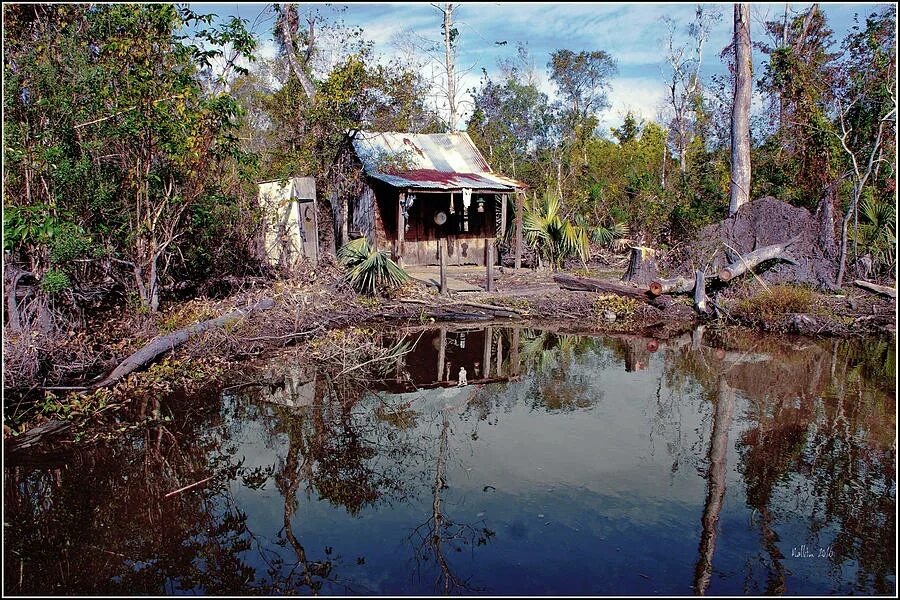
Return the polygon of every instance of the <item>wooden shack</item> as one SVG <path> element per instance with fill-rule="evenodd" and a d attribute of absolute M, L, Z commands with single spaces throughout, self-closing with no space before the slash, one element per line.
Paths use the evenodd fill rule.
<path fill-rule="evenodd" d="M 442 245 L 450 265 L 486 265 L 487 247 L 513 218 L 507 214 L 507 199 L 525 188 L 521 183 L 493 172 L 468 135 L 462 132 L 441 134 L 379 133 L 360 131 L 353 137 L 353 148 L 366 176 L 362 192 L 348 201 L 347 227 L 350 239 L 365 236 L 374 247 L 389 251 L 401 265 L 435 265 L 439 263 L 438 247 Z M 519 217 L 517 237 L 522 237 Z"/>

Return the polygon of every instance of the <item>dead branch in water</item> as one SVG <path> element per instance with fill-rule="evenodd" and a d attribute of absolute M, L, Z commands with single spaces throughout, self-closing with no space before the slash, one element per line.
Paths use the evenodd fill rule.
<path fill-rule="evenodd" d="M 187 327 L 167 335 L 155 338 L 142 348 L 125 359 L 103 380 L 93 385 L 90 389 L 95 389 L 110 386 L 136 370 L 145 366 L 167 351 L 173 350 L 194 336 L 208 330 L 221 327 L 238 320 L 256 311 L 266 310 L 275 306 L 275 301 L 270 298 L 264 298 L 251 307 L 239 308 L 219 317 L 191 325 Z"/>

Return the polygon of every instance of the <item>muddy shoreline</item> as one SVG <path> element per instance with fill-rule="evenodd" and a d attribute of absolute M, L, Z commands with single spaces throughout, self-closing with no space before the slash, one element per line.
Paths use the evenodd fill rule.
<path fill-rule="evenodd" d="M 59 421 L 90 421 L 95 413 L 142 391 L 197 386 L 198 380 L 217 379 L 216 373 L 240 368 L 241 363 L 292 346 L 298 346 L 336 330 L 368 327 L 422 329 L 445 323 L 463 326 L 509 325 L 550 329 L 562 334 L 591 335 L 615 334 L 662 340 L 676 338 L 705 323 L 720 331 L 758 332 L 841 338 L 895 335 L 895 303 L 862 290 L 848 289 L 842 294 L 816 294 L 806 313 L 783 313 L 776 318 L 754 319 L 729 308 L 742 301 L 740 297 L 724 302 L 725 318 L 713 319 L 697 314 L 687 296 L 674 296 L 655 306 L 611 295 L 559 289 L 546 275 L 543 279 L 530 272 L 527 286 L 517 281 L 517 276 L 504 277 L 495 292 L 456 293 L 447 298 L 420 284 L 410 284 L 393 298 L 372 298 L 355 295 L 340 278 L 325 286 L 311 282 L 272 282 L 217 300 L 196 300 L 167 307 L 153 323 L 144 320 L 139 331 L 121 328 L 123 320 L 108 319 L 91 334 L 97 336 L 89 348 L 75 346 L 81 339 L 71 340 L 71 351 L 92 367 L 53 385 L 32 385 L 25 389 L 7 385 L 4 446 L 18 447 L 31 429 Z M 160 335 L 265 299 L 274 298 L 274 307 L 193 337 L 151 364 L 176 365 L 168 369 L 140 369 L 110 389 L 100 410 L 86 405 L 79 417 L 71 418 L 66 404 L 89 405 L 96 393 L 91 387 L 127 356 Z M 22 416 L 18 405 L 45 405 Z"/>

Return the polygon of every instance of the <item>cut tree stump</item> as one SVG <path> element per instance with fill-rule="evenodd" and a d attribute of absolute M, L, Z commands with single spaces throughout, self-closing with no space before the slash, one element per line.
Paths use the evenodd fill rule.
<path fill-rule="evenodd" d="M 655 252 L 652 248 L 640 246 L 635 246 L 631 248 L 630 261 L 627 270 L 622 279 L 622 281 L 639 285 L 645 286 L 658 277 L 658 272 L 655 260 Z"/>
<path fill-rule="evenodd" d="M 794 260 L 784 254 L 787 248 L 798 240 L 797 236 L 783 243 L 766 246 L 753 251 L 743 256 L 739 256 L 736 260 L 719 271 L 718 276 L 722 282 L 726 282 L 745 273 L 763 262 L 769 260 L 778 259 L 797 264 Z"/>

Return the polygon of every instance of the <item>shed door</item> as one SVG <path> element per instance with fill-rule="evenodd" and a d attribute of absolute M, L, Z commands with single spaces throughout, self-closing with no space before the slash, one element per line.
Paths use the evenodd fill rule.
<path fill-rule="evenodd" d="M 297 204 L 299 211 L 298 220 L 299 230 L 302 252 L 305 257 L 315 263 L 318 258 L 317 213 L 316 208 L 316 202 L 313 200 L 298 200 Z"/>

